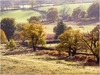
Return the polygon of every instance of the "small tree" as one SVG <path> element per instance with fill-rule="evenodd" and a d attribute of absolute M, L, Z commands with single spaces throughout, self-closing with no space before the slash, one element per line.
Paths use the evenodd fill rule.
<path fill-rule="evenodd" d="M 5 34 L 3 30 L 1 28 L 0 30 L 0 42 L 2 43 L 7 42 L 7 39 Z"/>
<path fill-rule="evenodd" d="M 29 23 L 33 23 L 40 22 L 40 20 L 37 16 L 33 16 L 28 19 Z"/>
<path fill-rule="evenodd" d="M 81 49 L 82 48 L 82 44 L 81 40 L 82 34 L 78 31 L 71 30 L 67 30 L 67 31 L 60 35 L 59 38 L 60 42 L 57 47 L 57 50 L 60 51 L 68 51 L 69 56 L 73 55 L 73 57 L 76 53 L 76 51 Z"/>
<path fill-rule="evenodd" d="M 1 28 L 5 33 L 7 37 L 8 41 L 10 40 L 13 35 L 14 32 L 16 28 L 15 25 L 15 20 L 12 18 L 5 18 L 1 20 Z"/>
<path fill-rule="evenodd" d="M 84 43 L 86 48 L 90 50 L 96 58 L 97 59 L 97 63 L 99 63 L 99 41 L 100 43 L 99 38 L 99 32 L 100 26 L 98 24 L 89 34 L 85 35 L 82 39 Z"/>
<path fill-rule="evenodd" d="M 12 50 L 16 48 L 16 44 L 14 40 L 12 39 L 6 44 L 6 48 Z"/>
<path fill-rule="evenodd" d="M 53 8 L 50 8 L 47 13 L 47 19 L 49 22 L 53 22 L 57 20 L 58 18 L 58 13 L 57 9 Z"/>
<path fill-rule="evenodd" d="M 55 26 L 53 30 L 55 34 L 55 39 L 57 39 L 57 38 L 60 34 L 64 33 L 65 30 L 71 29 L 71 27 L 67 27 L 66 24 L 63 23 L 63 21 L 59 21 L 61 22 L 58 22 L 57 26 Z"/>
<path fill-rule="evenodd" d="M 91 17 L 95 17 L 98 21 L 99 19 L 99 4 L 100 6 L 99 1 L 98 3 L 94 3 L 88 8 L 87 13 L 88 11 L 88 15 L 91 19 Z"/>
<path fill-rule="evenodd" d="M 33 46 L 33 51 L 36 51 L 36 46 L 39 45 L 44 45 L 45 43 L 45 33 L 43 29 L 43 26 L 40 24 L 31 24 L 33 23 L 29 24 L 29 27 L 25 28 L 22 33 L 22 35 L 26 38 L 27 37 L 30 41 L 31 39 L 32 48 Z"/>

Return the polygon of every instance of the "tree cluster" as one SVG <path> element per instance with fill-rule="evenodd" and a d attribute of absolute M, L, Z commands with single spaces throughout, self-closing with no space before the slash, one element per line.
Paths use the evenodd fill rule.
<path fill-rule="evenodd" d="M 56 48 L 59 52 L 60 53 L 62 51 L 67 51 L 70 57 L 71 56 L 75 56 L 73 55 L 77 54 L 77 50 L 82 50 L 86 49 L 91 51 L 94 56 L 96 57 L 98 63 L 99 61 L 99 56 L 100 58 L 99 53 L 99 41 L 100 43 L 99 38 L 99 31 L 100 27 L 98 24 L 90 33 L 86 34 L 80 33 L 80 31 L 75 31 L 71 29 L 72 30 L 68 30 L 61 34 L 58 38 L 60 41 L 60 42 Z"/>

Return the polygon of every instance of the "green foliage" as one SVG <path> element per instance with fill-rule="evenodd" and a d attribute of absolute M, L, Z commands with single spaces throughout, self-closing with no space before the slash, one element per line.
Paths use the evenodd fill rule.
<path fill-rule="evenodd" d="M 0 30 L 0 42 L 2 43 L 7 42 L 7 39 L 5 34 L 3 30 L 1 28 Z"/>
<path fill-rule="evenodd" d="M 64 33 L 65 29 L 66 30 L 72 29 L 68 27 L 62 22 L 64 21 L 60 21 L 60 23 L 59 21 L 56 27 L 55 26 L 53 30 L 55 34 L 55 39 L 57 39 L 57 38 L 60 34 Z"/>
<path fill-rule="evenodd" d="M 50 8 L 47 13 L 47 19 L 49 22 L 53 22 L 57 20 L 58 18 L 58 10 L 55 8 Z"/>
<path fill-rule="evenodd" d="M 6 48 L 12 50 L 16 48 L 16 44 L 14 40 L 12 39 L 6 44 Z"/>
<path fill-rule="evenodd" d="M 99 19 L 99 6 L 100 8 L 99 4 L 100 5 L 99 1 L 98 3 L 94 3 L 88 8 L 87 13 L 88 11 L 88 16 L 91 17 L 95 17 L 98 21 Z"/>
<path fill-rule="evenodd" d="M 15 20 L 12 18 L 3 18 L 1 21 L 1 28 L 5 33 L 7 37 L 8 41 L 10 40 L 13 35 L 14 32 L 16 28 L 15 25 Z"/>

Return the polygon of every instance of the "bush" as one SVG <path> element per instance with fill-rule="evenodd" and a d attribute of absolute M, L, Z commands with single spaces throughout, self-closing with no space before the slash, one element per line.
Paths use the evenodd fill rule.
<path fill-rule="evenodd" d="M 16 44 L 14 40 L 12 39 L 6 44 L 6 48 L 12 50 L 16 48 Z"/>
<path fill-rule="evenodd" d="M 7 42 L 7 39 L 5 33 L 1 28 L 0 31 L 0 42 L 3 43 Z"/>

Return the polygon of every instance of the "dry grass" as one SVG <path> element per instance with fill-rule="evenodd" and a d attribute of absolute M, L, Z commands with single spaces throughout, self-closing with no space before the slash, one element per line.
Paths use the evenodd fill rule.
<path fill-rule="evenodd" d="M 36 55 L 45 55 L 45 54 L 53 56 L 59 56 L 59 55 L 58 51 L 54 50 L 43 50 L 36 52 Z M 61 52 L 60 55 L 61 56 L 67 56 L 69 54 L 65 52 Z"/>
<path fill-rule="evenodd" d="M 24 54 L 22 55 L 15 55 L 5 56 L 1 56 L 1 73 L 4 74 L 67 74 L 69 73 L 74 74 L 78 74 L 76 73 L 81 74 L 89 74 L 87 73 L 92 74 L 100 73 L 99 72 L 99 67 L 97 66 L 91 66 L 93 67 L 89 66 L 84 66 L 76 62 L 67 62 L 63 60 L 57 60 L 57 58 L 52 56 L 45 55 L 41 56 L 37 56 L 34 54 Z"/>

